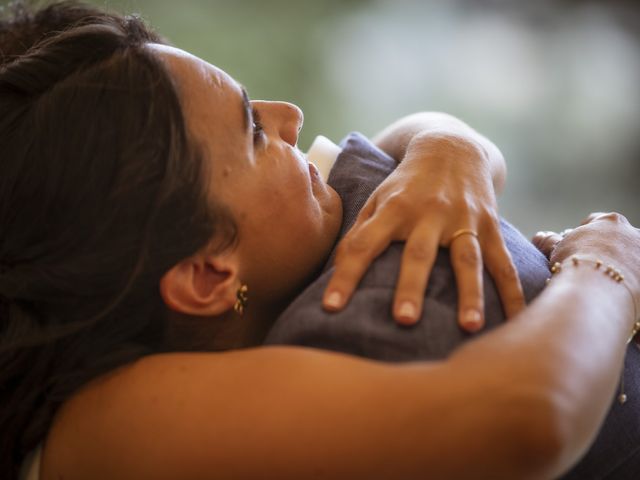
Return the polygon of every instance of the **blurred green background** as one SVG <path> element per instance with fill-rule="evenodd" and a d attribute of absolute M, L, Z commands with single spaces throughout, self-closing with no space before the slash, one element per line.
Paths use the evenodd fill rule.
<path fill-rule="evenodd" d="M 574 224 L 592 210 L 619 210 L 640 227 L 640 7 L 638 1 L 467 0 L 182 0 L 108 0 L 94 3 L 123 12 L 141 14 L 175 45 L 191 52 L 224 69 L 247 87 L 252 98 L 286 100 L 298 104 L 305 113 L 305 124 L 299 145 L 305 151 L 316 134 L 323 134 L 337 142 L 352 129 L 371 135 L 402 115 L 421 110 L 437 110 L 455 114 L 492 139 L 504 152 L 509 168 L 507 187 L 499 202 L 502 213 L 529 236 L 539 229 L 561 229 Z"/>

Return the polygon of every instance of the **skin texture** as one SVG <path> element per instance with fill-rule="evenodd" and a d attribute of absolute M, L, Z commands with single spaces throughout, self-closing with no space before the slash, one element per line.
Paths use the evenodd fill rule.
<path fill-rule="evenodd" d="M 342 219 L 341 203 L 335 191 L 323 182 L 315 169 L 311 168 L 297 146 L 298 132 L 302 125 L 302 112 L 294 105 L 283 102 L 252 101 L 254 121 L 245 119 L 241 86 L 223 71 L 183 51 L 170 47 L 155 44 L 150 46 L 165 62 L 177 80 L 184 106 L 188 127 L 209 158 L 211 196 L 229 207 L 238 225 L 238 244 L 231 250 L 220 254 L 212 249 L 205 249 L 175 266 L 163 279 L 161 291 L 168 305 L 176 312 L 206 318 L 229 314 L 236 299 L 236 292 L 242 283 L 249 285 L 251 307 L 243 318 L 236 337 L 229 338 L 230 345 L 255 344 L 279 310 L 305 284 L 324 262 L 336 238 Z"/>
<path fill-rule="evenodd" d="M 302 112 L 294 105 L 284 102 L 251 101 L 254 120 L 259 117 L 262 131 L 257 130 L 254 121 L 245 122 L 240 85 L 223 71 L 178 49 L 159 45 L 151 45 L 166 62 L 179 80 L 182 97 L 189 129 L 205 149 L 205 153 L 210 159 L 211 195 L 230 207 L 238 223 L 240 242 L 236 251 L 242 259 L 239 273 L 244 282 L 261 286 L 255 292 L 264 292 L 265 297 L 280 297 L 290 292 L 303 280 L 307 272 L 320 264 L 334 241 L 341 222 L 341 203 L 335 191 L 319 179 L 297 147 L 298 134 L 303 122 Z M 272 269 L 275 259 L 282 272 Z M 268 275 L 269 282 L 261 280 Z"/>
<path fill-rule="evenodd" d="M 240 227 L 238 247 L 222 255 L 206 249 L 176 266 L 164 277 L 161 288 L 166 303 L 177 313 L 203 317 L 222 316 L 222 323 L 230 323 L 229 314 L 240 284 L 250 285 L 251 310 L 240 325 L 236 320 L 227 342 L 236 346 L 257 344 L 271 322 L 323 263 L 335 242 L 341 219 L 341 204 L 334 190 L 323 182 L 296 147 L 303 112 L 293 105 L 283 102 L 252 101 L 253 121 L 244 118 L 241 86 L 223 71 L 179 49 L 158 45 L 150 45 L 175 73 L 190 130 L 209 158 L 212 197 L 229 206 Z M 325 307 L 336 311 L 344 306 L 369 264 L 391 241 L 407 240 L 393 313 L 397 321 L 406 325 L 415 322 L 421 310 L 423 294 L 438 246 L 450 246 L 460 294 L 460 326 L 474 332 L 484 324 L 482 285 L 483 257 L 499 288 L 508 317 L 516 314 L 525 305 L 517 274 L 500 234 L 494 187 L 504 183 L 504 159 L 496 147 L 461 121 L 443 114 L 423 114 L 406 117 L 378 135 L 378 143 L 401 162 L 397 170 L 372 195 L 351 232 L 340 242 L 336 263 L 336 272 L 325 297 Z M 450 242 L 452 234 L 460 228 L 471 228 L 481 235 L 479 239 L 466 235 Z M 423 187 L 427 183 L 433 186 L 427 193 Z"/>
<path fill-rule="evenodd" d="M 174 354 L 150 356 L 95 380 L 64 404 L 56 418 L 43 452 L 42 478 L 154 478 L 258 478 L 267 472 L 275 478 L 424 478 L 425 472 L 434 478 L 548 479 L 557 477 L 575 462 L 593 439 L 612 399 L 633 319 L 633 301 L 640 299 L 640 256 L 626 253 L 640 250 L 640 232 L 618 215 L 601 216 L 578 228 L 553 248 L 555 258 L 566 266 L 534 303 L 508 324 L 466 344 L 445 361 L 389 365 L 321 351 L 298 348 L 261 348 L 214 354 Z M 567 256 L 585 251 L 622 266 L 634 298 L 619 284 L 591 268 L 572 268 Z M 576 356 L 576 351 L 588 351 L 590 355 Z"/>
<path fill-rule="evenodd" d="M 411 115 L 389 126 L 374 139 L 379 147 L 402 163 L 372 195 L 363 208 L 354 226 L 341 242 L 336 261 L 336 270 L 324 297 L 325 307 L 336 310 L 350 297 L 371 261 L 393 241 L 407 241 L 397 286 L 393 311 L 396 321 L 409 326 L 420 316 L 427 281 L 439 246 L 449 247 L 459 293 L 459 322 L 462 328 L 472 332 L 480 330 L 484 323 L 484 315 L 482 275 L 483 263 L 493 277 L 502 299 L 507 317 L 514 317 L 524 306 L 524 298 L 516 270 L 500 232 L 495 193 L 503 187 L 506 171 L 504 159 L 497 147 L 458 119 L 445 114 L 431 112 Z M 459 229 L 470 229 L 478 232 L 478 237 L 464 235 L 451 239 Z M 343 303 L 334 304 L 332 300 L 339 297 Z"/>
<path fill-rule="evenodd" d="M 640 298 L 640 258 L 627 252 L 640 250 L 640 233 L 618 215 L 599 217 L 576 229 L 552 249 L 552 258 L 565 262 L 570 254 L 585 252 L 624 267 L 633 296 L 608 277 L 591 269 L 567 268 L 532 305 L 511 322 L 460 348 L 447 361 L 391 365 L 304 348 L 250 348 L 221 353 L 152 355 L 95 379 L 66 401 L 57 413 L 44 448 L 41 478 L 155 478 L 260 478 L 266 471 L 275 478 L 424 478 L 425 471 L 435 478 L 553 478 L 571 466 L 595 436 L 615 389 L 627 337 L 632 325 L 633 300 Z M 218 108 L 203 108 L 201 122 L 217 121 L 206 116 L 221 111 L 228 117 L 227 143 L 209 144 L 216 156 L 228 152 L 228 160 L 211 165 L 213 188 L 218 174 L 234 181 L 227 191 L 218 183 L 223 197 L 247 200 L 233 207 L 240 218 L 241 234 L 257 227 L 260 219 L 242 218 L 249 211 L 267 215 L 279 199 L 260 183 L 259 160 L 285 161 L 291 171 L 273 173 L 278 183 L 309 180 L 291 143 L 301 118 L 290 105 L 263 105 L 265 118 L 280 119 L 265 127 L 270 155 L 246 156 L 254 134 L 242 129 L 242 102 L 238 85 L 217 70 L 181 52 L 152 46 L 169 65 L 180 87 L 194 93 L 211 77 L 209 89 L 184 109 L 202 139 L 209 138 L 206 128 L 192 118 L 210 96 L 223 91 Z M 224 319 L 235 299 L 235 291 L 242 280 L 266 274 L 248 261 L 255 239 L 241 240 L 235 248 L 222 254 L 209 247 L 173 267 L 162 280 L 160 290 L 169 308 L 213 324 Z M 276 292 L 287 292 L 291 274 L 274 272 L 273 278 L 262 281 Z M 321 194 L 307 186 L 308 207 L 326 211 Z M 305 226 L 315 233 L 330 228 L 321 214 Z M 258 298 L 245 317 L 228 317 L 240 324 L 269 302 Z M 297 211 L 282 211 L 277 219 L 294 227 Z M 236 157 L 224 148 L 231 141 L 244 148 Z M 261 195 L 261 205 L 247 198 L 249 185 Z M 324 233 L 308 240 L 322 243 Z M 577 358 L 575 351 L 589 351 L 589 355 Z M 283 253 L 276 244 L 269 251 Z M 318 244 L 319 259 L 324 247 Z"/>
<path fill-rule="evenodd" d="M 42 478 L 263 478 L 266 472 L 275 478 L 425 478 L 552 478 L 568 467 L 592 439 L 608 405 L 620 369 L 623 347 L 632 321 L 630 312 L 639 293 L 640 234 L 621 217 L 613 214 L 593 218 L 550 249 L 551 257 L 565 262 L 570 253 L 588 253 L 624 267 L 631 293 L 595 269 L 566 268 L 531 308 L 520 313 L 514 321 L 455 352 L 447 361 L 395 366 L 334 354 L 296 348 L 239 349 L 223 353 L 178 353 L 148 356 L 92 380 L 69 398 L 57 412 L 44 446 Z M 264 188 L 257 159 L 275 160 L 285 171 L 273 173 L 275 179 L 298 182 L 288 188 L 301 188 L 307 178 L 294 148 L 292 132 L 300 125 L 300 116 L 265 109 L 268 155 L 246 155 L 249 145 L 233 137 L 238 116 L 228 107 L 239 94 L 224 75 L 182 52 L 156 50 L 156 54 L 170 65 L 172 75 L 181 88 L 191 134 L 210 153 L 210 172 L 203 172 L 212 183 L 212 199 L 217 185 L 239 215 L 267 215 L 278 201 L 270 194 L 257 195 L 261 205 L 241 194 Z M 213 244 L 175 266 L 163 277 L 160 287 L 164 300 L 175 312 L 213 326 L 226 318 L 245 328 L 252 313 L 240 318 L 228 315 L 237 286 L 247 277 L 266 273 L 246 263 L 251 254 L 263 260 L 251 247 L 251 237 L 222 253 Z M 325 225 L 310 222 L 312 251 L 304 256 L 305 268 L 294 265 L 294 271 L 273 271 L 281 259 L 276 256 L 260 286 L 284 297 L 297 276 L 314 267 L 314 256 L 322 254 Z M 257 291 L 250 312 L 277 307 L 275 299 L 262 299 Z M 272 218 L 284 226 L 296 227 L 296 212 L 284 211 Z M 327 206 L 313 190 L 305 199 L 304 209 Z M 240 218 L 244 234 L 259 231 L 259 219 Z M 225 191 L 219 177 L 248 175 Z M 417 174 L 425 166 L 405 156 L 401 172 L 413 165 Z M 214 132 L 225 135 L 223 143 L 210 136 L 209 123 L 221 120 Z M 286 255 L 270 239 L 263 239 L 268 251 Z M 236 331 L 228 346 L 251 340 Z M 420 133 L 405 145 L 423 146 Z M 395 194 L 401 182 L 391 180 L 390 194 Z M 245 150 L 227 150 L 230 141 Z M 253 138 L 261 138 L 261 129 L 254 126 Z M 269 177 L 267 187 L 278 184 Z M 584 358 L 574 352 L 589 352 Z"/>

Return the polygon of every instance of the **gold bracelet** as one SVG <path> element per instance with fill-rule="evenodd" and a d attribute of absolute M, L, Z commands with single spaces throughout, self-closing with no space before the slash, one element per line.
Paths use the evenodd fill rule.
<path fill-rule="evenodd" d="M 575 268 L 582 263 L 589 263 L 594 265 L 595 270 L 599 270 L 616 282 L 621 285 L 627 290 L 631 297 L 634 311 L 634 324 L 630 335 L 626 343 L 628 345 L 640 331 L 640 319 L 638 316 L 638 308 L 632 291 L 628 285 L 624 282 L 625 277 L 619 270 L 610 265 L 605 267 L 602 261 L 598 259 L 594 260 L 572 256 L 570 260 Z M 623 404 L 627 401 L 627 397 L 624 391 L 624 365 L 621 373 L 620 386 L 620 392 L 618 398 L 619 403 Z M 561 263 L 557 262 L 551 266 L 552 277 L 561 272 L 563 267 Z M 549 277 L 547 284 L 551 279 Z"/>

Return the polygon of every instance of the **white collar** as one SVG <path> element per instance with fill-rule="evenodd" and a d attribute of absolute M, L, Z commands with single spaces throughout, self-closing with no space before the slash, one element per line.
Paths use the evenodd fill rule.
<path fill-rule="evenodd" d="M 330 140 L 322 135 L 318 135 L 314 140 L 306 154 L 308 161 L 317 167 L 323 179 L 326 181 L 330 171 L 338 156 L 341 151 L 341 149 Z"/>

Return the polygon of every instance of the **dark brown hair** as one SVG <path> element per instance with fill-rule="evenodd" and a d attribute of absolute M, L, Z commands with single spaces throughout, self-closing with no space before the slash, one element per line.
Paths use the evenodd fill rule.
<path fill-rule="evenodd" d="M 234 240 L 237 232 L 228 210 L 210 201 L 203 180 L 203 156 L 187 133 L 176 87 L 161 61 L 144 44 L 163 41 L 137 18 L 111 14 L 74 2 L 60 2 L 36 11 L 18 2 L 0 17 L 0 477 L 13 479 L 25 454 L 43 440 L 58 406 L 88 380 L 139 357 L 165 349 L 166 311 L 158 290 L 159 278 L 172 266 L 217 238 L 222 249 Z"/>

